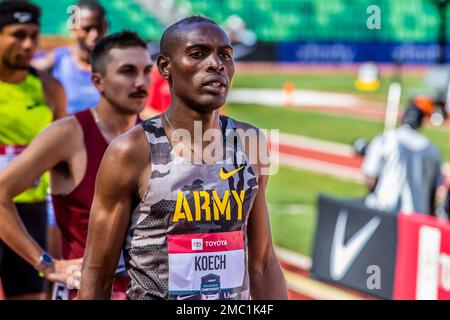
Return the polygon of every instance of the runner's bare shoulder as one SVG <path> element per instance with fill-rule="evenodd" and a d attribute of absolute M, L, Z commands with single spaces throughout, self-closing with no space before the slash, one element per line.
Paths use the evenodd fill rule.
<path fill-rule="evenodd" d="M 136 125 L 130 130 L 115 138 L 110 144 L 107 152 L 111 154 L 122 164 L 142 169 L 148 164 L 150 155 L 149 145 L 142 125 Z"/>
<path fill-rule="evenodd" d="M 61 148 L 65 144 L 69 144 L 73 141 L 78 140 L 83 137 L 82 135 L 82 131 L 81 127 L 76 119 L 74 115 L 70 115 L 57 120 L 56 120 L 44 129 L 42 132 L 46 132 L 46 134 L 54 135 L 61 143 Z"/>
<path fill-rule="evenodd" d="M 64 117 L 55 121 L 41 132 L 44 133 L 48 136 L 48 135 L 53 136 L 58 143 L 58 148 L 63 149 L 67 149 L 72 150 L 76 148 L 79 144 L 83 142 L 83 132 L 81 127 L 79 123 L 73 115 L 69 115 L 71 116 Z"/>

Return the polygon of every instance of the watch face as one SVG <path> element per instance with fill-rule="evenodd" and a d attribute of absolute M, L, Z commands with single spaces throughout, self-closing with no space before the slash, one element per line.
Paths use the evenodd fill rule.
<path fill-rule="evenodd" d="M 45 254 L 42 255 L 42 260 L 44 264 L 49 265 L 51 264 L 53 260 L 51 256 L 45 253 Z"/>

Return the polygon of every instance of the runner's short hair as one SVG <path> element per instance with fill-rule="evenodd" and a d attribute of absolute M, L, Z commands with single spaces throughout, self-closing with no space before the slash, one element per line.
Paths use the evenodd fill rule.
<path fill-rule="evenodd" d="M 195 16 L 191 16 L 183 19 L 173 24 L 166 29 L 163 34 L 160 41 L 160 53 L 165 56 L 168 56 L 171 51 L 172 51 L 173 45 L 177 37 L 177 33 L 184 27 L 190 25 L 198 23 L 210 23 L 217 26 L 219 25 L 216 22 L 206 17 L 197 15 Z"/>
<path fill-rule="evenodd" d="M 77 6 L 81 9 L 86 8 L 84 9 L 88 9 L 88 10 L 98 14 L 99 15 L 101 19 L 105 19 L 106 13 L 105 9 L 104 8 L 98 1 L 92 0 L 80 0 L 79 2 L 78 0 Z"/>
<path fill-rule="evenodd" d="M 91 53 L 91 59 L 92 71 L 104 75 L 106 71 L 106 66 L 108 62 L 108 54 L 111 49 L 116 48 L 120 48 L 139 47 L 147 49 L 147 44 L 143 39 L 139 37 L 137 33 L 129 31 L 121 31 L 123 32 L 114 33 L 103 38 L 96 44 Z"/>

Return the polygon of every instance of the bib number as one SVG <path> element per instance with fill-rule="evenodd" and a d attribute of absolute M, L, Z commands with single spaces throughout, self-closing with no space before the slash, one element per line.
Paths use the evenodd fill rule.
<path fill-rule="evenodd" d="M 176 235 L 168 235 L 169 270 L 169 299 L 184 300 L 206 300 L 229 299 L 241 299 L 241 294 L 244 289 L 245 261 L 244 237 L 242 231 L 202 234 Z"/>
<path fill-rule="evenodd" d="M 25 149 L 25 146 L 0 146 L 0 172 Z M 32 188 L 36 188 L 40 183 L 40 178 L 39 178 L 33 183 Z"/>
<path fill-rule="evenodd" d="M 52 300 L 69 300 L 69 291 L 67 287 L 63 284 L 59 283 L 54 283 L 53 287 L 52 296 Z"/>
<path fill-rule="evenodd" d="M 1 154 L 0 152 L 0 171 L 2 171 L 9 163 L 10 162 L 18 155 L 13 152 L 8 152 L 8 151 L 4 153 L 6 154 Z M 11 150 L 13 150 L 12 148 Z"/>

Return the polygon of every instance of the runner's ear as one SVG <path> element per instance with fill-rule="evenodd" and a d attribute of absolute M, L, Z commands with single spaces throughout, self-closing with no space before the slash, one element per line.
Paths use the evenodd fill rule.
<path fill-rule="evenodd" d="M 157 60 L 157 66 L 161 76 L 167 80 L 169 79 L 169 67 L 170 65 L 169 58 L 166 57 L 162 55 L 160 55 Z"/>
<path fill-rule="evenodd" d="M 104 92 L 104 88 L 103 79 L 100 73 L 94 72 L 91 77 L 92 82 L 99 92 L 102 93 Z"/>

